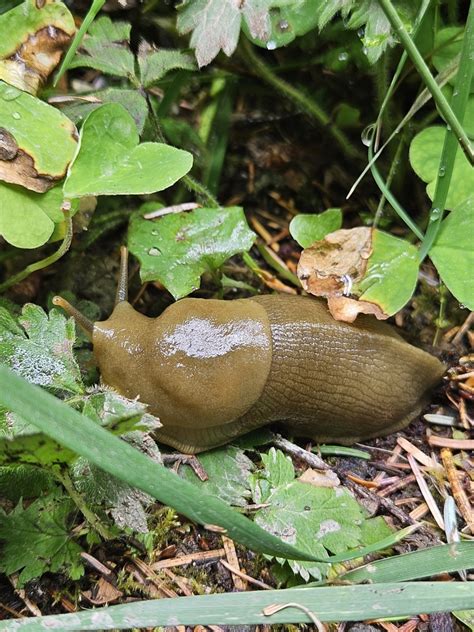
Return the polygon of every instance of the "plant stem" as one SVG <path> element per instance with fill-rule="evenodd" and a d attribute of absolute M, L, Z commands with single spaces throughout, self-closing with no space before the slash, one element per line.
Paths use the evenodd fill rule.
<path fill-rule="evenodd" d="M 450 187 L 458 145 L 454 131 L 447 126 L 438 169 L 438 174 L 432 207 L 430 212 L 429 223 L 420 251 L 420 262 L 426 257 L 435 241 L 440 229 Z M 470 93 L 471 82 L 473 73 L 474 41 L 474 3 L 471 3 L 465 30 L 458 71 L 456 76 L 451 103 L 453 110 L 462 122 L 463 121 Z"/>
<path fill-rule="evenodd" d="M 49 256 L 37 262 L 30 264 L 20 272 L 14 275 L 2 284 L 0 284 L 0 292 L 4 291 L 28 277 L 31 273 L 44 268 L 54 263 L 62 257 L 69 249 L 72 239 L 73 233 L 72 220 L 70 215 L 70 211 L 63 209 L 66 223 L 66 233 L 62 242 L 57 250 Z"/>
<path fill-rule="evenodd" d="M 276 89 L 287 98 L 295 103 L 314 119 L 320 126 L 324 127 L 337 143 L 340 148 L 349 159 L 361 158 L 361 152 L 355 147 L 352 144 L 346 135 L 338 128 L 334 124 L 329 116 L 316 101 L 294 86 L 277 76 L 270 66 L 267 65 L 254 51 L 251 44 L 243 37 L 241 48 L 245 62 L 249 68 L 266 82 Z"/>
<path fill-rule="evenodd" d="M 435 335 L 433 341 L 433 346 L 437 346 L 439 342 L 440 335 L 442 330 L 446 325 L 444 321 L 447 302 L 448 292 L 446 285 L 440 281 L 439 290 L 439 310 L 438 317 L 435 322 L 436 326 L 436 330 Z"/>
<path fill-rule="evenodd" d="M 404 145 L 404 137 L 400 138 L 400 139 L 392 161 L 388 175 L 385 183 L 387 188 L 390 187 L 394 177 L 397 171 L 398 167 L 401 157 L 402 150 Z M 383 192 L 382 193 L 376 212 L 374 219 L 373 226 L 375 228 L 380 219 L 382 215 L 385 204 L 386 198 Z"/>
<path fill-rule="evenodd" d="M 76 489 L 67 471 L 64 469 L 59 473 L 55 473 L 58 479 L 64 487 L 72 500 L 88 522 L 104 540 L 110 540 L 113 536 L 106 527 L 102 524 L 100 520 L 90 508 L 84 500 L 82 496 Z"/>
<path fill-rule="evenodd" d="M 422 56 L 407 31 L 395 8 L 390 0 L 378 0 L 388 20 L 402 43 L 404 48 L 433 97 L 439 111 L 453 131 L 457 139 L 461 145 L 470 163 L 474 165 L 474 150 L 462 125 L 435 80 Z M 468 29 L 466 29 L 465 37 L 468 38 Z M 472 2 L 471 7 L 470 14 L 472 11 Z"/>
<path fill-rule="evenodd" d="M 220 208 L 220 205 L 218 201 L 204 185 L 192 176 L 188 175 L 183 176 L 181 180 L 188 188 L 202 198 L 206 205 L 211 208 Z M 146 98 L 151 121 L 156 139 L 162 143 L 166 143 L 166 140 L 160 126 L 159 121 L 151 101 L 150 95 L 146 92 Z"/>

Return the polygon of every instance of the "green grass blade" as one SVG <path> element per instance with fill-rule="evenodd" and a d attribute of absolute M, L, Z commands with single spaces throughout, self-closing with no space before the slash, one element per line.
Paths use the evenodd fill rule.
<path fill-rule="evenodd" d="M 70 63 L 82 41 L 82 40 L 90 25 L 107 0 L 94 0 L 78 31 L 75 36 L 67 52 L 55 77 L 53 85 L 55 87 L 68 68 Z"/>
<path fill-rule="evenodd" d="M 474 583 L 462 582 L 418 582 L 413 584 L 405 583 L 388 583 L 373 585 L 309 588 L 233 593 L 152 600 L 69 614 L 0 622 L 0 631 L 12 632 L 16 630 L 42 631 L 46 629 L 75 630 L 99 630 L 141 628 L 158 626 L 249 624 L 312 623 L 305 609 L 321 621 L 359 621 L 367 619 L 406 616 L 423 613 L 471 609 L 474 605 Z M 292 604 L 269 617 L 264 614 L 263 609 L 276 604 L 283 606 Z"/>
<path fill-rule="evenodd" d="M 452 129 L 448 125 L 446 129 L 444 143 L 440 159 L 437 182 L 427 230 L 420 249 L 420 261 L 424 259 L 429 252 L 438 234 L 442 221 L 451 181 L 458 145 L 458 138 Z M 474 56 L 474 3 L 471 3 L 464 36 L 458 72 L 456 76 L 451 105 L 453 111 L 460 121 L 463 121 L 469 97 L 474 66 L 473 60 Z"/>
<path fill-rule="evenodd" d="M 368 581 L 375 583 L 412 580 L 431 576 L 445 572 L 455 572 L 474 567 L 474 542 L 462 542 L 460 543 L 446 544 L 425 549 L 376 561 L 340 575 L 337 579 L 356 583 Z"/>

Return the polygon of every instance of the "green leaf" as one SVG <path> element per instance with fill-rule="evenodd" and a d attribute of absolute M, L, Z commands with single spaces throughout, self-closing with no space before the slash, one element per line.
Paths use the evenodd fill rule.
<path fill-rule="evenodd" d="M 445 128 L 440 126 L 433 126 L 424 129 L 414 137 L 410 145 L 409 156 L 410 162 L 415 172 L 424 182 L 428 183 L 427 190 L 428 197 L 432 200 L 434 195 L 440 160 L 445 134 Z M 474 171 L 467 158 L 459 148 L 456 155 L 452 177 L 446 204 L 446 209 L 452 209 L 459 205 L 471 195 L 474 188 Z"/>
<path fill-rule="evenodd" d="M 86 67 L 93 68 L 107 74 L 129 78 L 135 77 L 135 62 L 133 54 L 129 47 L 131 24 L 124 22 L 114 22 L 107 16 L 102 16 L 91 24 L 88 34 L 84 38 L 78 52 L 69 65 L 69 68 Z"/>
<path fill-rule="evenodd" d="M 64 188 L 64 195 L 72 198 L 87 195 L 101 195 L 142 194 L 155 192 L 169 187 L 189 171 L 192 165 L 192 157 L 189 153 L 161 143 L 139 143 L 139 136 L 133 119 L 124 107 L 115 102 L 102 106 L 88 115 L 81 130 L 79 149 L 69 169 Z"/>
<path fill-rule="evenodd" d="M 406 241 L 374 228 L 372 236 L 372 251 L 364 277 L 351 290 L 362 300 L 377 304 L 385 314 L 392 315 L 404 306 L 413 294 L 417 283 L 419 263 L 417 248 Z"/>
<path fill-rule="evenodd" d="M 141 264 L 141 281 L 159 280 L 178 299 L 199 288 L 200 277 L 205 271 L 218 269 L 228 258 L 236 254 L 250 249 L 255 238 L 254 234 L 248 227 L 243 211 L 239 206 L 227 208 L 199 208 L 187 213 L 168 214 L 154 221 L 145 220 L 139 216 L 133 218 L 130 225 L 128 243 L 130 251 L 138 258 Z"/>
<path fill-rule="evenodd" d="M 16 185 L 10 185 L 0 182 L 0 233 L 7 242 L 19 248 L 37 248 L 47 242 L 52 235 L 56 225 L 64 221 L 64 217 L 61 210 L 63 200 L 62 187 L 57 186 L 44 193 L 37 193 Z"/>
<path fill-rule="evenodd" d="M 253 463 L 247 458 L 242 450 L 232 446 L 226 446 L 199 455 L 199 460 L 210 480 L 202 482 L 188 465 L 180 468 L 180 476 L 184 479 L 197 485 L 203 493 L 214 495 L 230 505 L 239 506 L 245 506 L 251 495 L 248 478 L 253 468 Z"/>
<path fill-rule="evenodd" d="M 109 511 L 115 523 L 120 529 L 129 528 L 136 532 L 148 533 L 146 508 L 151 504 L 152 498 L 142 491 L 120 480 L 83 458 L 79 458 L 71 467 L 71 477 L 77 490 L 83 495 L 88 505 L 102 506 Z M 161 456 L 156 444 L 149 436 L 142 432 L 135 431 L 127 434 L 123 438 L 149 456 L 157 463 L 161 463 Z"/>
<path fill-rule="evenodd" d="M 22 4 L 0 16 L 0 31 L 2 35 L 0 42 L 0 78 L 9 84 L 35 95 L 60 59 L 63 49 L 74 34 L 75 28 L 73 16 L 63 2 L 51 2 L 51 1 L 40 3 L 35 0 L 25 0 Z M 0 12 L 3 14 L 4 0 Z"/>
<path fill-rule="evenodd" d="M 0 538 L 2 554 L 0 558 L 0 570 L 9 575 L 20 570 L 19 585 L 23 586 L 26 582 L 42 575 L 46 572 L 57 572 L 65 568 L 73 578 L 78 579 L 82 574 L 83 569 L 79 556 L 81 549 L 71 538 L 66 526 L 68 516 L 74 507 L 72 501 L 67 497 L 52 494 L 44 498 L 40 498 L 24 509 L 21 502 L 7 515 L 0 507 Z"/>
<path fill-rule="evenodd" d="M 434 52 L 432 58 L 432 62 L 437 71 L 441 72 L 447 68 L 453 61 L 456 57 L 460 55 L 463 42 L 464 27 L 451 26 L 438 30 L 435 35 L 434 46 Z M 450 79 L 450 83 L 454 83 L 456 78 L 456 74 Z"/>
<path fill-rule="evenodd" d="M 151 87 L 159 81 L 169 72 L 176 69 L 191 70 L 196 70 L 196 65 L 193 56 L 179 50 L 167 49 L 153 50 L 139 51 L 138 57 L 138 61 L 140 72 L 140 79 L 143 86 L 147 88 Z"/>
<path fill-rule="evenodd" d="M 470 310 L 474 310 L 474 253 L 473 246 L 474 224 L 474 194 L 460 204 L 443 220 L 435 242 L 429 253 L 443 281 L 454 296 Z"/>
<path fill-rule="evenodd" d="M 255 521 L 266 530 L 287 542 L 322 559 L 330 553 L 338 554 L 362 544 L 372 543 L 374 539 L 382 539 L 391 533 L 385 522 L 378 521 L 371 532 L 366 525 L 366 533 L 362 528 L 365 518 L 362 509 L 346 488 L 322 488 L 294 479 L 294 473 L 291 461 L 280 452 L 272 448 L 266 457 L 262 457 L 266 470 L 259 476 L 264 485 L 263 490 L 257 475 L 256 481 L 261 492 L 253 495 L 255 503 L 264 503 L 270 506 L 260 509 L 255 516 Z M 306 562 L 291 560 L 289 564 L 294 573 L 299 573 L 306 581 L 311 576 L 319 579 L 327 574 L 328 566 Z"/>
<path fill-rule="evenodd" d="M 295 240 L 304 248 L 310 247 L 313 243 L 322 239 L 329 233 L 339 229 L 342 225 L 342 213 L 340 208 L 331 208 L 319 214 L 300 214 L 295 216 L 291 221 L 289 227 L 290 233 Z"/>
<path fill-rule="evenodd" d="M 244 18 L 247 30 L 251 39 L 269 43 L 271 48 L 275 48 L 276 44 L 268 42 L 275 34 L 272 30 L 271 11 L 289 4 L 288 0 L 247 0 L 241 4 L 227 0 L 186 0 L 179 8 L 177 24 L 178 31 L 182 33 L 192 32 L 190 44 L 195 50 L 197 60 L 200 67 L 210 63 L 221 50 L 229 57 L 234 52 L 238 42 L 242 19 Z M 304 7 L 299 11 L 302 2 L 299 0 L 298 7 L 290 17 L 295 20 L 299 19 L 299 26 L 312 16 L 306 4 L 311 4 L 310 0 L 303 0 Z"/>
<path fill-rule="evenodd" d="M 181 479 L 92 421 L 42 389 L 31 384 L 0 364 L 0 404 L 17 414 L 55 440 L 121 480 L 148 493 L 160 501 L 198 523 L 222 526 L 232 539 L 260 552 L 299 559 L 311 559 L 311 554 L 303 552 L 271 535 L 215 497 L 201 494 L 194 485 Z"/>
<path fill-rule="evenodd" d="M 56 181 L 63 178 L 76 149 L 76 130 L 74 124 L 55 108 L 27 93 L 0 81 L 0 124 L 2 139 L 2 159 L 0 159 L 0 180 L 21 185 L 33 191 L 42 192 L 52 187 Z"/>
<path fill-rule="evenodd" d="M 246 16 L 243 26 L 243 31 L 253 43 L 271 50 L 287 45 L 297 37 L 306 34 L 317 26 L 322 3 L 316 3 L 312 0 L 299 0 L 298 2 L 288 3 L 282 2 L 266 2 L 270 10 L 267 24 L 262 24 L 263 20 L 258 10 Z"/>
<path fill-rule="evenodd" d="M 84 100 L 80 98 L 72 100 L 63 104 L 59 104 L 62 112 L 72 120 L 76 124 L 80 123 L 93 111 L 97 109 L 106 103 L 119 103 L 127 110 L 134 120 L 139 134 L 143 132 L 148 113 L 148 109 L 145 97 L 138 91 L 134 89 L 110 88 L 103 90 L 87 93 L 86 97 L 93 97 L 94 101 Z"/>
<path fill-rule="evenodd" d="M 17 373 L 32 382 L 56 391 L 63 391 L 71 393 L 83 393 L 83 387 L 79 368 L 75 360 L 72 349 L 75 338 L 75 326 L 72 319 L 67 320 L 59 310 L 54 309 L 47 315 L 38 305 L 26 304 L 22 310 L 22 316 L 17 320 L 22 330 L 17 329 L 14 334 L 5 314 L 5 308 L 0 307 L 0 312 L 4 315 L 0 322 L 0 362 L 9 366 Z"/>
<path fill-rule="evenodd" d="M 189 0 L 181 6 L 177 21 L 177 28 L 180 33 L 192 32 L 190 43 L 191 47 L 195 49 L 196 58 L 200 67 L 209 64 L 222 49 L 229 56 L 234 52 L 238 42 L 241 20 L 241 13 L 238 5 L 233 2 L 218 0 Z"/>
<path fill-rule="evenodd" d="M 36 498 L 54 490 L 57 485 L 52 474 L 45 469 L 30 465 L 22 464 L 23 465 L 0 466 L 0 498 L 7 499 L 16 503 L 21 499 Z"/>

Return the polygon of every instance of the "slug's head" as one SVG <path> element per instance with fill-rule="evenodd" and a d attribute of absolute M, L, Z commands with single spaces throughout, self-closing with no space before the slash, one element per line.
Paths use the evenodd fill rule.
<path fill-rule="evenodd" d="M 118 284 L 116 292 L 114 312 L 109 320 L 113 318 L 119 304 L 125 303 L 134 311 L 128 303 L 128 249 L 123 245 L 121 248 L 120 271 Z M 81 313 L 66 300 L 60 296 L 55 296 L 52 301 L 54 305 L 62 308 L 68 313 L 83 330 L 92 342 L 96 327 L 100 323 L 94 323 Z"/>
<path fill-rule="evenodd" d="M 108 384 L 124 394 L 129 391 L 129 384 L 133 370 L 133 365 L 139 363 L 143 352 L 146 326 L 149 319 L 138 312 L 128 303 L 128 252 L 126 247 L 121 247 L 120 275 L 116 294 L 114 310 L 108 319 L 93 323 L 62 297 L 56 296 L 53 300 L 53 304 L 62 308 L 69 314 L 84 331 L 93 344 L 94 355 L 99 366 L 103 380 Z"/>

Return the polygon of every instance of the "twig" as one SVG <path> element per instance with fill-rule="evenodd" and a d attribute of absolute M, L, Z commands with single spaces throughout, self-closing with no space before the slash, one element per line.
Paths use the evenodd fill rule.
<path fill-rule="evenodd" d="M 327 470 L 331 468 L 318 456 L 285 439 L 278 434 L 276 434 L 272 440 L 272 443 L 283 451 L 294 457 L 302 460 L 314 469 Z"/>
<path fill-rule="evenodd" d="M 225 560 L 221 559 L 220 564 L 222 565 L 233 574 L 234 574 L 242 579 L 244 579 L 248 582 L 266 590 L 273 590 L 273 588 L 265 583 L 251 577 L 239 570 L 235 568 Z"/>
<path fill-rule="evenodd" d="M 474 535 L 474 513 L 465 492 L 460 483 L 458 472 L 455 466 L 452 453 L 449 448 L 443 448 L 441 451 L 441 458 L 443 462 L 448 480 L 450 484 L 453 497 L 459 510 L 472 534 Z"/>

